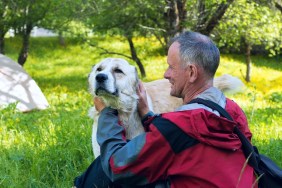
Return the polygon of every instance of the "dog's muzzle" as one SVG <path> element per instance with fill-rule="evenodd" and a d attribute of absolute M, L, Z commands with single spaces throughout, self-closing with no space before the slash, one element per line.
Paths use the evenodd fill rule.
<path fill-rule="evenodd" d="M 103 73 L 99 73 L 101 74 L 97 74 L 95 78 L 96 82 L 96 87 L 95 94 L 98 95 L 109 94 L 114 96 L 118 96 L 118 91 L 116 88 L 114 92 L 110 91 L 109 90 L 107 87 L 106 82 L 108 79 L 108 75 L 107 75 Z"/>

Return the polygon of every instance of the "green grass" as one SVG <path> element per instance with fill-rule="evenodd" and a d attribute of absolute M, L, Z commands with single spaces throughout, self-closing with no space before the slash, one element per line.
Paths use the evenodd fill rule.
<path fill-rule="evenodd" d="M 42 111 L 36 111 L 29 113 L 20 113 L 15 110 L 15 105 L 11 105 L 7 108 L 0 111 L 0 187 L 16 188 L 21 187 L 71 187 L 73 179 L 87 168 L 94 158 L 91 149 L 91 136 L 92 120 L 87 117 L 88 108 L 92 105 L 91 97 L 87 90 L 87 77 L 93 65 L 108 55 L 101 55 L 99 49 L 90 47 L 75 40 L 67 40 L 67 47 L 59 46 L 56 38 L 40 38 L 31 40 L 31 46 L 28 60 L 25 66 L 26 71 L 31 75 L 41 88 L 50 105 L 49 109 Z M 269 156 L 281 166 L 282 166 L 282 115 L 282 69 L 282 59 L 258 56 L 253 58 L 252 82 L 247 84 L 243 92 L 235 95 L 228 94 L 228 97 L 239 103 L 246 113 L 249 120 L 250 128 L 253 133 L 253 141 L 259 148 L 261 152 Z M 139 38 L 136 45 L 138 51 L 147 72 L 147 77 L 143 80 L 148 81 L 162 78 L 166 67 L 166 58 L 162 53 L 156 41 L 147 41 L 143 38 Z M 222 55 L 221 64 L 216 76 L 228 73 L 243 79 L 242 75 L 245 71 L 244 57 L 240 55 Z M 120 52 L 128 52 L 128 47 L 125 41 L 120 38 L 99 37 L 99 46 L 107 47 Z M 6 51 L 8 56 L 15 60 L 20 47 L 18 39 L 8 39 Z"/>

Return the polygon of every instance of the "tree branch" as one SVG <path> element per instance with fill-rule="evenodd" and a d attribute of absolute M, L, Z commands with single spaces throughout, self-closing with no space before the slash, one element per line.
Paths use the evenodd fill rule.
<path fill-rule="evenodd" d="M 204 25 L 205 26 L 199 27 L 197 31 L 203 33 L 201 34 L 209 35 L 212 31 L 218 24 L 221 19 L 227 10 L 230 5 L 231 4 L 235 1 L 233 0 L 227 0 L 227 1 L 220 4 L 214 13 L 211 17 L 212 18 L 208 19 Z M 203 9 L 202 7 L 201 9 Z"/>
<path fill-rule="evenodd" d="M 100 55 L 108 54 L 112 54 L 119 55 L 123 57 L 125 57 L 129 59 L 133 60 L 133 58 L 127 55 L 121 53 L 115 52 L 110 51 L 102 47 L 100 47 L 94 44 L 88 42 L 89 45 L 93 47 L 97 48 L 103 51 L 103 52 L 100 53 Z"/>
<path fill-rule="evenodd" d="M 215 27 L 216 27 L 223 16 L 227 10 L 230 5 L 231 4 L 235 1 L 233 0 L 227 0 L 226 3 L 222 3 L 215 12 L 213 16 L 211 18 L 207 24 L 206 30 L 208 35 L 211 33 L 214 28 Z"/>
<path fill-rule="evenodd" d="M 281 14 L 282 12 L 282 5 L 277 2 L 275 2 L 275 6 L 279 11 L 280 9 Z"/>

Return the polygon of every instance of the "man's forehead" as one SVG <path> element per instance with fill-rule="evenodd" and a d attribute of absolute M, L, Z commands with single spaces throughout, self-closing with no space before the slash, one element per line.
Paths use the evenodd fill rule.
<path fill-rule="evenodd" d="M 167 62 L 170 65 L 176 64 L 176 62 L 180 62 L 179 47 L 179 43 L 173 43 L 170 47 L 168 51 Z"/>
<path fill-rule="evenodd" d="M 168 52 L 168 56 L 179 56 L 179 50 L 180 44 L 178 42 L 174 42 L 169 48 Z"/>

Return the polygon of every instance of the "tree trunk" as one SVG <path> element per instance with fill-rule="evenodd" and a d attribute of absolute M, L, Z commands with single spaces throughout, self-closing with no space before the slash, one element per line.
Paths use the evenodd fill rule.
<path fill-rule="evenodd" d="M 280 9 L 281 14 L 282 12 L 282 5 L 277 2 L 275 2 L 275 6 L 279 11 Z"/>
<path fill-rule="evenodd" d="M 18 63 L 22 66 L 24 66 L 25 61 L 26 62 L 28 55 L 29 48 L 29 44 L 30 34 L 33 27 L 32 28 L 32 24 L 28 24 L 27 23 L 26 28 L 23 29 L 22 34 L 22 40 L 23 38 L 22 44 L 22 48 L 19 55 L 18 59 Z"/>
<path fill-rule="evenodd" d="M 184 31 L 185 27 L 185 22 L 187 18 L 186 2 L 186 0 L 178 0 L 176 1 L 177 5 L 178 16 L 179 21 L 177 29 L 177 33 L 180 33 Z"/>
<path fill-rule="evenodd" d="M 66 47 L 65 38 L 63 36 L 62 31 L 59 31 L 59 37 L 58 35 L 59 39 L 59 44 L 64 47 Z"/>
<path fill-rule="evenodd" d="M 186 1 L 187 0 L 166 0 L 167 10 L 164 14 L 164 17 L 166 21 L 166 31 L 164 38 L 166 43 L 167 49 L 169 40 L 177 34 L 182 32 L 184 30 L 185 26 L 185 22 L 187 18 Z"/>
<path fill-rule="evenodd" d="M 246 57 L 246 64 L 247 66 L 246 71 L 246 75 L 245 80 L 248 82 L 252 81 L 251 80 L 251 48 L 252 48 L 250 44 L 247 42 L 246 43 L 246 47 L 245 45 L 246 55 L 245 53 Z"/>
<path fill-rule="evenodd" d="M 166 37 L 165 38 L 167 44 L 169 40 L 169 39 L 173 37 L 176 33 L 176 29 L 178 24 L 179 24 L 179 20 L 177 15 L 177 11 L 176 4 L 174 0 L 168 0 L 166 1 L 168 9 L 167 10 L 164 15 L 166 22 L 166 34 L 165 32 Z"/>
<path fill-rule="evenodd" d="M 128 34 L 126 37 L 130 47 L 131 55 L 132 59 L 136 62 L 139 69 L 142 77 L 146 77 L 146 73 L 143 65 L 140 59 L 138 58 L 135 47 L 134 48 L 134 44 L 132 40 L 132 36 L 128 36 Z"/>
<path fill-rule="evenodd" d="M 205 25 L 208 19 L 209 12 L 206 10 L 205 1 L 206 0 L 198 0 L 197 8 L 198 14 L 197 24 L 196 25 L 193 30 L 196 31 L 200 32 L 205 29 L 206 26 Z"/>
<path fill-rule="evenodd" d="M 4 41 L 5 32 L 4 34 L 1 30 L 0 32 L 0 52 L 1 54 L 5 54 L 5 48 L 4 50 L 5 46 L 5 39 Z"/>
<path fill-rule="evenodd" d="M 6 9 L 1 7 L 0 16 L 0 52 L 1 54 L 5 54 L 5 38 L 4 40 L 5 34 L 8 32 L 7 25 L 9 25 L 5 23 L 5 16 L 4 16 L 7 11 L 6 10 Z M 7 1 L 6 3 L 5 1 L 1 3 L 1 6 L 6 7 L 7 5 Z"/>

